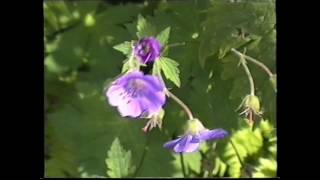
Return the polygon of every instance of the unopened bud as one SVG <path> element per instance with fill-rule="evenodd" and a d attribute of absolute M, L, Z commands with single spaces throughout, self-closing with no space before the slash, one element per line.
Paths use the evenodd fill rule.
<path fill-rule="evenodd" d="M 259 98 L 257 96 L 253 95 L 249 95 L 246 100 L 245 105 L 246 108 L 250 108 L 251 109 L 257 114 L 261 113 L 260 112 L 260 105 Z"/>
<path fill-rule="evenodd" d="M 196 119 L 188 120 L 186 127 L 186 133 L 196 135 L 194 134 L 199 134 L 197 133 L 205 129 L 203 125 L 199 120 L 195 118 Z"/>

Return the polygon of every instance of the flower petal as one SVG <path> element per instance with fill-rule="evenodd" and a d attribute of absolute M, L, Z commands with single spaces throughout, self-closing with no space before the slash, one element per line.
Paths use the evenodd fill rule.
<path fill-rule="evenodd" d="M 164 86 L 157 77 L 149 75 L 145 75 L 139 71 L 135 71 L 122 76 L 115 81 L 108 89 L 106 93 L 109 103 L 113 106 L 117 106 L 121 116 L 127 116 L 135 118 L 143 116 L 144 117 L 149 117 L 156 113 L 160 111 L 165 102 L 166 98 L 164 91 Z"/>
<path fill-rule="evenodd" d="M 135 55 L 141 62 L 145 64 L 146 63 L 151 62 L 155 60 L 159 57 L 160 57 L 161 51 L 161 45 L 159 41 L 155 38 L 154 37 L 151 37 L 147 38 L 141 38 L 135 46 L 134 51 Z M 149 49 L 147 50 L 149 51 L 145 51 L 145 48 Z"/>
<path fill-rule="evenodd" d="M 111 85 L 113 86 L 110 86 L 106 93 L 107 98 L 108 96 L 108 101 L 111 106 L 117 106 L 121 103 L 122 99 L 122 95 L 124 94 L 124 90 L 121 86 L 115 85 Z"/>
<path fill-rule="evenodd" d="M 148 115 L 152 115 L 159 112 L 164 104 L 165 102 L 165 97 L 164 93 L 157 93 L 147 92 L 149 93 L 144 93 L 146 94 L 142 97 L 138 99 L 142 108 L 142 109 L 146 110 Z"/>
<path fill-rule="evenodd" d="M 198 150 L 198 149 L 200 145 L 200 140 L 195 137 L 196 136 L 189 135 L 185 135 L 184 137 L 180 139 L 179 143 L 174 147 L 174 151 L 178 153 L 182 152 L 186 152 L 188 153 L 193 152 L 197 150 Z"/>
<path fill-rule="evenodd" d="M 122 85 L 126 84 L 133 79 L 142 78 L 143 78 L 144 74 L 142 72 L 138 71 L 135 71 L 131 72 L 126 75 L 122 76 L 116 80 L 116 84 L 120 86 L 124 86 Z"/>
<path fill-rule="evenodd" d="M 135 118 L 141 115 L 142 111 L 141 107 L 140 106 L 139 102 L 134 99 L 130 99 L 126 102 L 122 101 L 119 101 L 123 103 L 119 105 L 118 104 L 118 109 L 121 115 L 121 116 L 125 117 L 128 116 L 134 118 Z"/>
<path fill-rule="evenodd" d="M 149 86 L 150 85 L 155 91 L 163 91 L 165 87 L 165 85 L 161 82 L 159 78 L 151 75 L 145 75 L 144 80 L 145 78 L 146 84 L 147 82 Z"/>
<path fill-rule="evenodd" d="M 181 139 L 182 138 L 177 138 L 179 139 L 172 140 L 164 144 L 163 147 L 167 148 L 171 150 L 175 149 L 174 148 Z"/>
<path fill-rule="evenodd" d="M 202 140 L 215 140 L 222 139 L 228 135 L 228 132 L 222 129 L 206 130 L 208 129 L 201 131 L 199 135 L 199 138 Z"/>

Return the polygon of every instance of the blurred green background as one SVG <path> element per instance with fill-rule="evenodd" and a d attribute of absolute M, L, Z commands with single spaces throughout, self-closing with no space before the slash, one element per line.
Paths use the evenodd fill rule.
<path fill-rule="evenodd" d="M 257 122 L 257 130 L 249 131 L 244 122 L 235 110 L 242 100 L 249 92 L 249 84 L 242 67 L 238 67 L 239 58 L 230 52 L 231 48 L 240 49 L 247 48 L 246 54 L 261 61 L 275 73 L 275 49 L 276 37 L 275 2 L 271 0 L 231 0 L 141 1 L 133 2 L 111 1 L 70 1 L 44 1 L 43 6 L 44 10 L 45 80 L 45 177 L 111 177 L 107 172 L 108 167 L 105 162 L 112 143 L 117 137 L 124 150 L 131 152 L 131 162 L 128 166 L 136 167 L 126 176 L 143 177 L 263 177 L 276 176 L 276 137 L 274 129 L 276 128 L 276 94 L 273 90 L 268 77 L 259 67 L 249 63 L 256 87 L 256 94 L 260 100 L 263 111 L 263 123 Z M 169 99 L 165 107 L 166 112 L 162 130 L 156 129 L 145 135 L 141 129 L 148 120 L 131 121 L 125 118 L 121 118 L 117 110 L 109 105 L 104 95 L 104 86 L 120 73 L 125 56 L 111 47 L 124 41 L 137 40 L 136 27 L 138 13 L 143 16 L 160 32 L 170 25 L 171 29 L 169 44 L 181 44 L 170 48 L 167 56 L 177 61 L 180 69 L 181 88 L 178 88 L 168 81 L 167 85 L 173 93 L 185 102 L 207 128 L 224 128 L 231 133 L 244 164 L 241 163 L 227 140 L 216 143 L 207 143 L 201 147 L 201 152 L 183 155 L 186 174 L 182 173 L 181 157 L 165 149 L 161 146 L 173 137 L 181 134 L 182 127 L 188 118 L 179 106 Z"/>

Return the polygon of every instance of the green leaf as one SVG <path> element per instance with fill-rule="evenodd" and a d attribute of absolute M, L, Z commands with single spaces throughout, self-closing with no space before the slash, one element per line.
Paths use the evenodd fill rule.
<path fill-rule="evenodd" d="M 46 144 L 45 149 L 45 155 L 49 158 L 45 160 L 45 177 L 52 178 L 63 178 L 76 176 L 78 175 L 77 170 L 77 165 L 76 160 L 69 142 L 62 138 L 57 138 L 54 131 L 52 126 L 52 122 L 48 121 L 46 125 L 46 129 L 45 134 L 46 134 L 45 141 Z"/>
<path fill-rule="evenodd" d="M 156 61 L 156 62 L 163 72 L 166 78 L 172 81 L 176 86 L 180 87 L 181 84 L 179 76 L 180 70 L 179 72 L 178 66 L 179 64 L 175 61 L 169 58 L 165 57 L 161 57 L 161 58 Z"/>
<path fill-rule="evenodd" d="M 128 64 L 130 64 L 129 60 L 125 60 L 127 61 L 124 61 L 121 71 L 121 73 L 125 73 L 128 69 L 129 70 L 130 65 Z"/>
<path fill-rule="evenodd" d="M 202 67 L 204 67 L 206 61 L 209 56 L 215 55 L 219 58 L 223 58 L 230 49 L 231 48 L 238 48 L 243 46 L 252 42 L 259 43 L 259 36 L 270 30 L 275 25 L 274 6 L 274 2 L 270 1 L 258 2 L 252 2 L 248 1 L 239 3 L 232 3 L 219 0 L 213 2 L 211 7 L 208 9 L 207 18 L 203 23 L 203 30 L 200 35 L 201 39 L 199 50 L 199 60 Z"/>
<path fill-rule="evenodd" d="M 156 37 L 156 39 L 163 45 L 161 46 L 165 46 L 167 44 L 169 37 L 170 33 L 170 29 L 172 28 L 168 27 L 167 28 L 160 32 Z"/>
<path fill-rule="evenodd" d="M 223 158 L 228 163 L 229 167 L 228 173 L 233 177 L 241 177 L 242 175 L 241 167 L 242 167 L 239 159 L 236 153 L 237 151 L 239 154 L 239 156 L 242 162 L 244 162 L 248 156 L 252 156 L 256 155 L 263 146 L 263 140 L 260 129 L 256 129 L 253 131 L 251 131 L 250 127 L 247 127 L 237 131 L 232 135 L 231 139 L 234 144 L 234 146 L 229 142 L 226 147 L 225 151 L 223 154 Z"/>
<path fill-rule="evenodd" d="M 256 172 L 253 173 L 253 177 L 256 178 L 276 177 L 277 165 L 277 161 L 276 163 L 275 159 L 260 158 L 259 161 L 259 165 L 256 169 Z"/>
<path fill-rule="evenodd" d="M 222 161 L 221 160 L 219 157 L 215 157 L 217 158 L 214 158 L 214 170 L 213 168 L 212 173 L 214 176 L 223 177 L 223 176 L 225 173 L 227 169 L 227 167 L 226 163 L 225 163 Z"/>
<path fill-rule="evenodd" d="M 186 173 L 188 176 L 189 177 L 195 176 L 195 175 L 200 173 L 201 169 L 201 155 L 199 151 L 196 151 L 198 152 L 183 154 L 182 157 L 183 155 L 183 160 Z M 183 177 L 182 171 L 181 156 L 180 154 L 175 153 L 174 156 L 175 159 L 174 162 L 173 162 L 178 171 L 179 172 L 174 175 L 176 177 Z"/>
<path fill-rule="evenodd" d="M 145 126 L 146 120 L 133 121 L 121 117 L 116 107 L 110 106 L 106 100 L 103 83 L 107 78 L 111 81 L 119 75 L 123 62 L 123 55 L 115 51 L 113 46 L 136 38 L 137 21 L 132 22 L 132 17 L 137 17 L 139 13 L 152 14 L 147 20 L 157 25 L 157 29 L 163 30 L 171 26 L 169 42 L 185 44 L 170 48 L 169 57 L 178 62 L 182 87 L 171 91 L 188 105 L 196 117 L 202 120 L 206 128 L 223 128 L 230 132 L 237 132 L 242 130 L 236 127 L 239 121 L 238 115 L 234 110 L 239 104 L 247 89 L 245 75 L 242 69 L 237 67 L 238 57 L 229 53 L 228 49 L 233 46 L 242 52 L 244 46 L 248 49 L 246 54 L 265 63 L 275 74 L 275 45 L 276 39 L 274 25 L 274 7 L 265 5 L 266 0 L 258 3 L 253 2 L 254 8 L 248 2 L 243 0 L 239 3 L 233 3 L 234 9 L 223 8 L 213 13 L 208 1 L 186 0 L 185 4 L 174 1 L 163 1 L 154 7 L 136 4 L 111 5 L 103 3 L 71 2 L 67 3 L 71 16 L 78 13 L 77 21 L 84 22 L 87 14 L 93 14 L 96 22 L 94 26 L 88 28 L 81 23 L 59 34 L 52 42 L 48 37 L 45 41 L 47 57 L 45 61 L 45 88 L 48 101 L 47 123 L 51 124 L 53 131 L 53 139 L 45 142 L 49 149 L 50 159 L 46 160 L 46 175 L 50 177 L 105 177 L 106 167 L 105 161 L 106 153 L 117 136 L 123 147 L 132 153 L 132 164 L 139 167 L 132 177 L 182 177 L 181 167 L 175 165 L 171 152 L 163 148 L 163 143 L 180 134 L 181 122 L 185 121 L 185 113 L 174 103 L 167 103 L 162 131 L 155 129 L 146 135 L 140 129 Z M 275 94 L 272 90 L 269 79 L 259 67 L 248 63 L 256 84 L 256 93 L 262 99 L 261 104 L 265 111 L 265 118 L 269 118 L 272 125 L 275 121 Z M 257 171 L 260 158 L 271 159 L 276 156 L 277 149 L 273 134 L 261 129 L 263 140 L 263 147 L 251 155 L 247 149 L 246 141 L 254 141 L 259 138 L 248 137 L 240 138 L 244 142 L 238 141 L 240 154 L 245 155 L 244 162 L 254 166 Z M 214 170 L 215 176 L 236 176 L 237 172 L 241 175 L 238 161 L 232 148 L 226 143 L 217 154 L 220 161 L 213 159 L 206 159 L 219 165 Z M 60 28 L 68 27 L 73 24 L 75 19 L 54 6 L 54 2 L 50 2 L 50 9 L 54 16 L 46 13 L 45 28 L 46 35 L 50 35 L 54 32 L 56 25 Z M 238 32 L 236 28 L 224 29 L 227 25 L 233 26 L 238 25 L 245 32 L 249 33 L 248 40 L 238 41 L 236 36 L 231 36 Z M 190 160 L 185 156 L 185 163 L 190 165 L 190 173 L 195 172 L 200 168 L 197 155 L 191 155 Z M 60 76 L 66 77 L 74 72 L 76 76 L 73 82 L 59 81 Z M 199 62 L 199 53 L 206 58 L 205 68 L 201 68 Z M 82 167 L 86 175 L 75 172 L 78 167 Z M 236 22 L 237 16 L 241 15 L 244 23 Z M 223 5 L 217 5 L 216 0 L 212 3 L 219 9 Z M 249 142 L 255 146 L 251 152 L 256 151 L 257 144 Z M 206 3 L 203 8 L 199 8 L 200 3 Z M 230 157 L 221 156 L 228 152 Z M 213 29 L 219 30 L 215 36 Z M 197 162 L 192 164 L 193 158 Z M 95 11 L 98 4 L 99 10 Z M 65 17 L 70 18 L 67 22 Z M 204 43 L 207 38 L 208 44 Z"/>
<path fill-rule="evenodd" d="M 108 168 L 107 173 L 108 176 L 112 178 L 118 178 L 125 177 L 129 176 L 131 171 L 132 171 L 133 166 L 131 164 L 131 151 L 127 151 L 122 147 L 118 138 L 115 138 L 115 139 L 112 144 L 110 149 L 108 152 L 108 158 L 106 159 L 106 163 Z"/>
<path fill-rule="evenodd" d="M 121 52 L 125 55 L 129 55 L 131 51 L 132 47 L 131 46 L 131 42 L 127 41 L 124 42 L 120 44 L 116 44 L 118 45 L 113 46 L 113 48 Z"/>
<path fill-rule="evenodd" d="M 44 17 L 45 27 L 46 27 L 52 31 L 52 32 L 55 31 L 59 29 L 59 25 L 58 20 L 56 16 L 52 11 L 49 6 L 48 6 L 46 2 L 44 2 Z"/>
<path fill-rule="evenodd" d="M 153 25 L 148 22 L 147 21 L 144 17 L 139 14 L 138 16 L 137 29 L 137 33 L 136 33 L 138 38 L 140 39 L 144 37 L 156 36 L 155 35 L 156 29 Z"/>
<path fill-rule="evenodd" d="M 142 159 L 143 161 L 137 175 L 142 177 L 161 176 L 170 176 L 173 171 L 173 166 L 170 162 L 172 159 L 169 151 L 163 148 L 163 144 L 168 138 L 158 131 L 154 130 L 147 136 L 143 133 L 141 129 L 145 124 L 145 120 L 133 121 L 121 117 L 116 109 L 108 104 L 105 97 L 103 97 L 102 88 L 93 85 L 89 86 L 85 85 L 87 87 L 79 87 L 88 92 L 96 91 L 96 95 L 79 97 L 77 91 L 73 92 L 68 102 L 54 112 L 48 114 L 48 121 L 52 123 L 54 130 L 56 131 L 55 136 L 62 138 L 71 145 L 70 150 L 74 157 L 78 166 L 83 166 L 84 170 L 89 174 L 95 174 L 100 176 L 105 175 L 105 165 L 104 160 L 106 157 L 106 152 L 110 147 L 115 137 L 118 137 L 124 147 L 132 152 L 132 161 L 136 166 Z M 150 143 L 147 143 L 147 138 L 150 138 Z M 148 149 L 146 153 L 143 153 L 144 149 Z M 93 90 L 89 90 L 90 86 Z"/>

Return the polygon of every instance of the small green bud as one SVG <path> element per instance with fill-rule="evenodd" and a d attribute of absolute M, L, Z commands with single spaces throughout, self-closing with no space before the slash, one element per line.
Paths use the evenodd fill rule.
<path fill-rule="evenodd" d="M 196 119 L 188 120 L 186 127 L 186 133 L 194 135 L 201 131 L 201 130 L 205 129 L 203 125 L 199 120 L 195 118 Z"/>
<path fill-rule="evenodd" d="M 257 114 L 261 113 L 260 112 L 260 103 L 258 97 L 254 95 L 249 95 L 246 99 L 245 106 L 246 108 L 250 108 L 251 109 Z"/>

